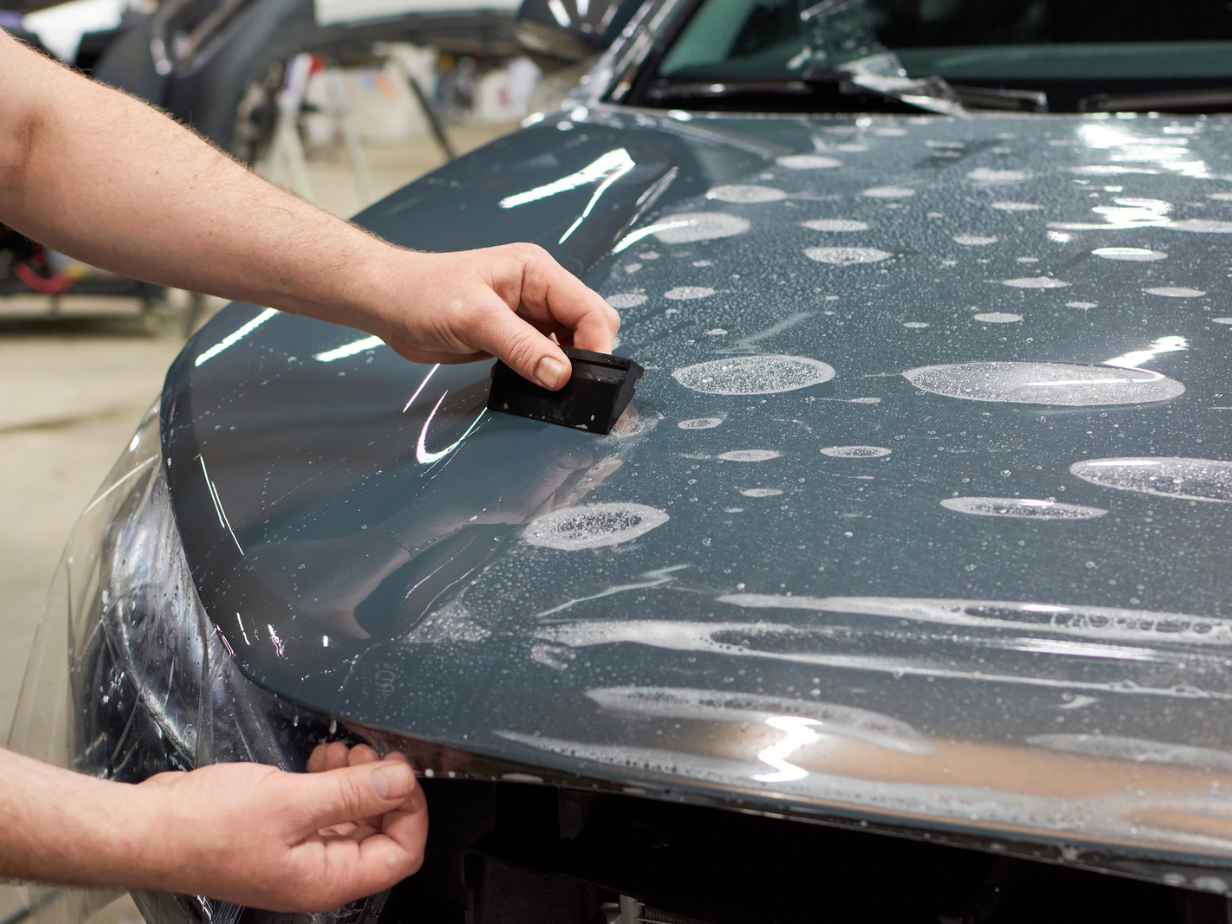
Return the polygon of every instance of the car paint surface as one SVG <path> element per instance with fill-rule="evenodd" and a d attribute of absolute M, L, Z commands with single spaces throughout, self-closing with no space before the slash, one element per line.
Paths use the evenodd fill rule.
<path fill-rule="evenodd" d="M 1232 388 L 1227 366 L 1232 310 L 1224 304 L 1232 212 L 1227 119 L 1058 117 L 703 117 L 598 106 L 551 118 L 445 167 L 363 212 L 357 221 L 401 245 L 441 251 L 531 239 L 622 309 L 619 352 L 646 366 L 628 419 L 607 438 L 483 411 L 490 364 L 434 368 L 410 364 L 362 333 L 241 304 L 225 309 L 189 345 L 169 374 L 162 407 L 164 455 L 185 549 L 202 602 L 246 674 L 278 693 L 344 719 L 480 755 L 661 791 L 704 794 L 769 810 L 955 832 L 1109 869 L 1162 860 L 1231 867 L 1232 615 L 1228 614 Z M 1210 874 L 1199 888 L 1227 889 Z"/>

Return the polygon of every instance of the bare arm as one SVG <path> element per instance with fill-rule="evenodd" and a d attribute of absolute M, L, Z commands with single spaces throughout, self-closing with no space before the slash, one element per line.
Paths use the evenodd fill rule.
<path fill-rule="evenodd" d="M 190 772 L 162 773 L 139 785 L 105 781 L 51 766 L 0 748 L 0 877 L 96 886 L 166 889 L 277 911 L 323 911 L 382 890 L 419 870 L 428 827 L 425 802 L 409 766 L 399 754 L 379 762 L 371 748 L 336 743 L 315 749 L 306 775 L 250 763 L 213 765 Z"/>
<path fill-rule="evenodd" d="M 560 343 L 609 353 L 619 320 L 614 309 L 536 246 L 520 244 L 454 254 L 417 253 L 398 248 L 263 181 L 189 131 L 143 103 L 86 79 L 0 33 L 0 220 L 33 239 L 89 263 L 135 278 L 255 303 L 357 327 L 381 337 L 403 355 L 420 362 L 458 362 L 497 354 L 525 376 L 555 388 L 567 381 L 568 360 L 547 335 L 555 334 Z"/>

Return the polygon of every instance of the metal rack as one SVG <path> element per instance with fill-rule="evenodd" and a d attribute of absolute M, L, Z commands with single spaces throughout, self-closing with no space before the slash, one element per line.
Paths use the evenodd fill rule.
<path fill-rule="evenodd" d="M 126 278 L 81 279 L 62 293 L 39 293 L 17 278 L 0 279 L 0 298 L 19 296 L 40 297 L 48 299 L 47 319 L 59 319 L 62 315 L 62 300 L 67 296 L 91 296 L 136 299 L 141 302 L 140 313 L 145 329 L 151 335 L 158 335 L 167 329 L 170 317 L 168 309 L 168 291 L 165 287 Z M 205 306 L 204 296 L 199 293 L 190 293 L 189 306 L 185 322 L 184 337 L 190 336 L 200 322 Z"/>

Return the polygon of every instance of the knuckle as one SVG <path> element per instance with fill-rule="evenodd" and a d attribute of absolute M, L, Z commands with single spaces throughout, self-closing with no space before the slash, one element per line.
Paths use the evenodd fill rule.
<path fill-rule="evenodd" d="M 338 784 L 340 804 L 345 812 L 353 818 L 357 818 L 361 815 L 365 801 L 364 787 L 355 774 L 339 774 Z"/>
<path fill-rule="evenodd" d="M 536 336 L 528 330 L 524 329 L 511 334 L 504 344 L 503 353 L 509 363 L 516 366 L 530 366 L 535 360 L 539 352 L 539 347 Z"/>
<path fill-rule="evenodd" d="M 548 253 L 542 246 L 527 242 L 520 242 L 515 244 L 511 245 L 514 254 L 520 259 L 528 263 L 533 262 L 550 261 L 551 259 Z"/>

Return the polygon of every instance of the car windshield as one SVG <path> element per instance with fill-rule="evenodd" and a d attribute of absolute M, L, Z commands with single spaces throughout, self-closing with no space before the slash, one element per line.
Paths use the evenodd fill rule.
<path fill-rule="evenodd" d="M 938 77 L 955 84 L 1046 93 L 1053 112 L 1106 108 L 1081 102 L 1098 93 L 1207 91 L 1195 106 L 1202 109 L 1232 92 L 1210 95 L 1210 88 L 1232 88 L 1232 3 L 1166 4 L 1153 0 L 824 0 L 700 0 L 658 63 L 656 78 L 663 84 L 801 80 L 810 73 L 843 69 L 874 59 L 892 62 L 896 72 L 914 78 Z"/>

